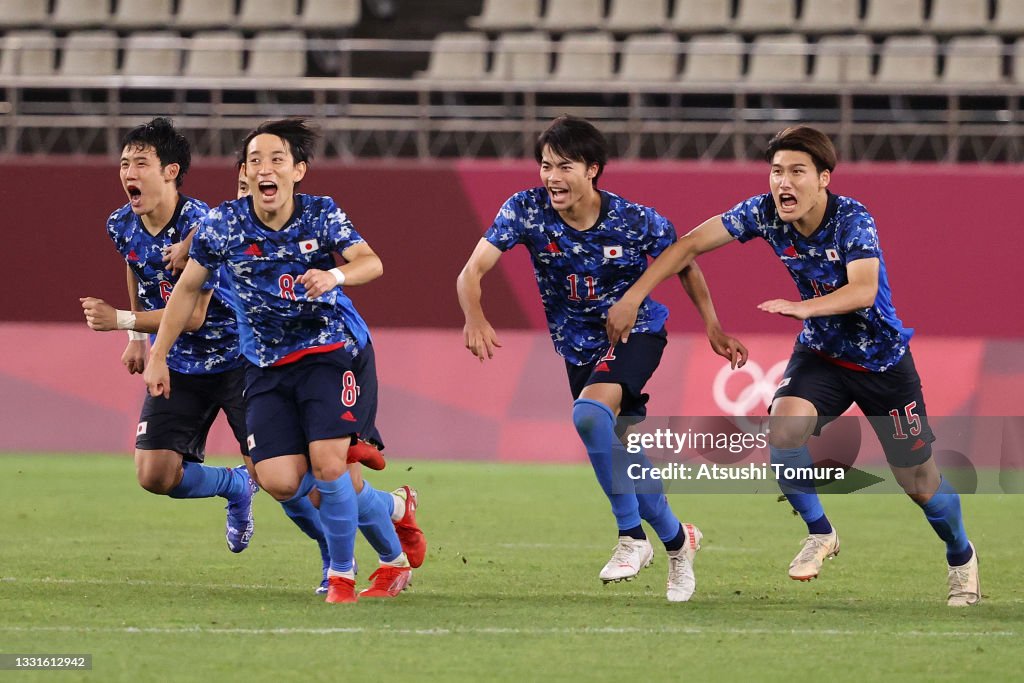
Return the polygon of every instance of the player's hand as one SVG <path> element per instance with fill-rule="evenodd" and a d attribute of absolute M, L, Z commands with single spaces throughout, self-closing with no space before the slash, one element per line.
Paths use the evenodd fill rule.
<path fill-rule="evenodd" d="M 79 298 L 87 324 L 92 330 L 99 331 L 110 331 L 118 329 L 117 322 L 116 309 L 101 299 L 91 297 Z"/>
<path fill-rule="evenodd" d="M 164 358 L 156 358 L 151 354 L 143 373 L 143 378 L 146 383 L 149 392 L 152 397 L 157 397 L 162 396 L 169 399 L 171 393 L 171 389 L 169 371 Z"/>
<path fill-rule="evenodd" d="M 183 241 L 162 248 L 162 258 L 166 265 L 165 268 L 170 271 L 172 275 L 176 276 L 182 272 L 189 258 L 188 251 L 188 243 Z"/>
<path fill-rule="evenodd" d="M 610 343 L 614 345 L 619 342 L 627 343 L 629 335 L 636 322 L 639 307 L 622 298 L 612 306 L 608 311 L 606 322 L 606 332 Z"/>
<path fill-rule="evenodd" d="M 129 341 L 121 358 L 122 364 L 126 367 L 130 374 L 142 374 L 145 369 L 147 350 L 145 340 L 133 341 Z"/>
<path fill-rule="evenodd" d="M 316 269 L 309 269 L 295 280 L 306 288 L 307 296 L 309 300 L 315 299 L 337 286 L 338 282 L 337 278 L 331 273 L 327 271 Z"/>
<path fill-rule="evenodd" d="M 485 320 L 472 322 L 467 322 L 464 328 L 464 334 L 465 346 L 482 362 L 486 359 L 493 359 L 496 348 L 502 348 L 493 327 Z"/>
<path fill-rule="evenodd" d="M 806 304 L 802 301 L 796 302 L 783 299 L 773 299 L 763 302 L 757 306 L 758 309 L 765 312 L 778 314 L 800 320 L 804 320 L 810 317 L 806 309 Z"/>
<path fill-rule="evenodd" d="M 733 337 L 726 335 L 723 330 L 719 327 L 708 332 L 708 338 L 712 348 L 715 353 L 729 360 L 732 369 L 736 369 L 742 367 L 746 363 L 748 356 L 748 350 L 741 342 Z"/>

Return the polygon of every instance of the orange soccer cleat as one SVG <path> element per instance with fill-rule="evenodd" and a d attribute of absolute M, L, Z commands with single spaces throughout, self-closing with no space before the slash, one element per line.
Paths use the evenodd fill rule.
<path fill-rule="evenodd" d="M 382 598 L 395 597 L 406 588 L 410 581 L 412 573 L 412 567 L 399 567 L 388 565 L 383 565 L 369 577 L 371 581 L 370 587 L 358 593 L 360 598 Z"/>
<path fill-rule="evenodd" d="M 396 496 L 404 499 L 406 504 L 404 517 L 394 523 L 396 531 L 400 541 L 402 549 L 405 553 L 412 568 L 419 568 L 424 561 L 427 549 L 427 545 L 424 534 L 417 524 L 415 514 L 418 504 L 418 495 L 416 490 L 408 486 L 403 486 L 391 493 Z"/>
<path fill-rule="evenodd" d="M 328 577 L 328 588 L 326 600 L 327 603 L 356 603 L 358 599 L 355 593 L 355 580 L 341 576 L 332 575 Z"/>
<path fill-rule="evenodd" d="M 371 444 L 361 440 L 356 440 L 355 444 L 351 445 L 347 452 L 347 463 L 350 464 L 358 463 L 372 470 L 383 470 L 386 466 L 386 462 L 380 450 Z"/>

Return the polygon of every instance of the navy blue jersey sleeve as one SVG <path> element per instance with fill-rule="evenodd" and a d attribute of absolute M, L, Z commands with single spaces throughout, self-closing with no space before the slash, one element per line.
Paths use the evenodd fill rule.
<path fill-rule="evenodd" d="M 652 258 L 656 258 L 666 249 L 678 239 L 673 223 L 653 209 L 646 207 L 645 211 L 648 220 L 647 225 L 648 238 L 647 252 Z"/>
<path fill-rule="evenodd" d="M 322 197 L 323 204 L 321 208 L 322 228 L 324 244 L 329 251 L 343 252 L 351 247 L 366 242 L 356 230 L 346 213 L 342 211 L 330 197 Z"/>
<path fill-rule="evenodd" d="M 774 214 L 774 203 L 770 193 L 749 198 L 722 214 L 722 221 L 727 231 L 736 239 L 742 243 L 757 237 L 765 237 L 766 225 Z"/>
<path fill-rule="evenodd" d="M 843 257 L 845 263 L 867 258 L 881 258 L 881 253 L 877 231 L 873 217 L 865 210 L 853 213 L 843 226 L 840 237 Z"/>
<path fill-rule="evenodd" d="M 484 239 L 502 251 L 507 251 L 523 241 L 523 222 L 520 215 L 520 210 L 519 194 L 509 198 L 498 212 L 491 226 L 484 235 Z"/>
<path fill-rule="evenodd" d="M 221 225 L 224 220 L 221 207 L 211 210 L 199 226 L 193 239 L 189 254 L 190 258 L 194 260 L 213 274 L 217 272 L 227 257 L 227 236 Z"/>

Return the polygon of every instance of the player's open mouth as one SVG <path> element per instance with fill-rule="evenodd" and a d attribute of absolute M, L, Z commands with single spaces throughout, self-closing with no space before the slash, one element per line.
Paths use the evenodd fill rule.
<path fill-rule="evenodd" d="M 268 181 L 258 183 L 258 188 L 261 195 L 264 199 L 271 199 L 275 197 L 278 189 L 276 183 Z"/>
<path fill-rule="evenodd" d="M 779 203 L 782 208 L 787 209 L 791 209 L 795 208 L 798 202 L 795 196 L 791 194 L 787 193 L 783 193 L 779 195 Z"/>
<path fill-rule="evenodd" d="M 126 189 L 129 196 L 130 202 L 135 207 L 140 202 L 142 193 L 140 187 L 133 185 L 128 185 Z"/>
<path fill-rule="evenodd" d="M 568 190 L 557 188 L 549 187 L 548 189 L 550 196 L 554 199 L 560 199 L 565 198 L 568 194 Z"/>

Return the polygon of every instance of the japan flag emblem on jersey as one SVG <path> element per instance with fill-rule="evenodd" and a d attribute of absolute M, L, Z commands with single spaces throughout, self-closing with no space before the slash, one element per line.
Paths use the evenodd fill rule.
<path fill-rule="evenodd" d="M 840 258 L 836 249 L 826 249 L 825 251 L 827 258 L 830 262 L 839 262 Z"/>
<path fill-rule="evenodd" d="M 609 246 L 604 246 L 603 250 L 604 258 L 607 259 L 613 259 L 622 257 L 623 253 L 623 247 L 616 245 Z"/>
<path fill-rule="evenodd" d="M 300 242 L 299 246 L 301 253 L 306 254 L 317 250 L 319 246 L 318 241 L 315 239 Z"/>

